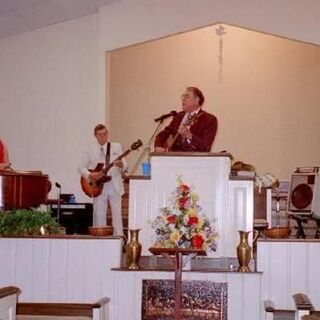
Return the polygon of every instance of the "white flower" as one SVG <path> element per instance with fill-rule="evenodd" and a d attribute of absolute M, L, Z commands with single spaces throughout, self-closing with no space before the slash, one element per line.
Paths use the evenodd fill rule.
<path fill-rule="evenodd" d="M 185 226 L 181 226 L 183 227 L 180 227 L 180 231 L 182 234 L 186 234 L 188 231 L 186 227 Z"/>
<path fill-rule="evenodd" d="M 177 230 L 176 229 L 175 224 L 169 224 L 168 226 L 171 231 Z"/>

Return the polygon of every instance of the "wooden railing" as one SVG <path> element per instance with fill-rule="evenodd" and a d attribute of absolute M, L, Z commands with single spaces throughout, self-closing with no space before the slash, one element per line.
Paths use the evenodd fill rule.
<path fill-rule="evenodd" d="M 85 303 L 17 303 L 17 310 L 18 320 L 20 315 L 37 316 L 51 316 L 55 318 L 62 316 L 84 317 L 96 320 L 109 320 L 109 298 L 104 298 L 93 304 Z"/>

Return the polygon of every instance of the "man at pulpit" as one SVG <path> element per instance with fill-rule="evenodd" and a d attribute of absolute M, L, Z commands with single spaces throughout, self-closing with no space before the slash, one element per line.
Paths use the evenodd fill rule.
<path fill-rule="evenodd" d="M 171 151 L 194 152 L 210 152 L 217 130 L 217 118 L 213 115 L 203 110 L 202 108 L 205 99 L 201 90 L 195 87 L 187 87 L 181 97 L 182 107 L 182 111 L 176 114 L 168 126 L 163 129 L 156 137 L 155 142 L 155 151 L 158 152 Z"/>
<path fill-rule="evenodd" d="M 6 146 L 2 140 L 0 138 L 0 170 L 8 169 L 10 168 L 10 164 L 9 159 L 8 150 Z"/>

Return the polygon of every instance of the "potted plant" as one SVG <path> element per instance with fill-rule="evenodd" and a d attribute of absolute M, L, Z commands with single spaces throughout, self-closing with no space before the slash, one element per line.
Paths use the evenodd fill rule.
<path fill-rule="evenodd" d="M 44 233 L 49 233 L 59 234 L 59 225 L 51 215 L 47 212 L 32 208 L 30 209 L 17 209 L 10 211 L 0 212 L 0 236 L 35 236 L 40 235 Z"/>

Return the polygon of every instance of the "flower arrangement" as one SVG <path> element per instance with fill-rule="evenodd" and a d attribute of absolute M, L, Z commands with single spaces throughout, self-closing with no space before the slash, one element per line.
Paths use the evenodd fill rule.
<path fill-rule="evenodd" d="M 170 202 L 172 206 L 159 209 L 160 213 L 152 223 L 151 225 L 155 232 L 155 240 L 154 247 L 163 248 L 190 248 L 207 250 L 211 250 L 215 251 L 217 246 L 216 240 L 218 236 L 213 222 L 208 219 L 202 212 L 202 208 L 198 204 L 199 198 L 198 194 L 194 193 L 193 188 L 184 183 L 180 175 L 177 179 L 178 185 L 175 190 L 171 193 Z"/>

